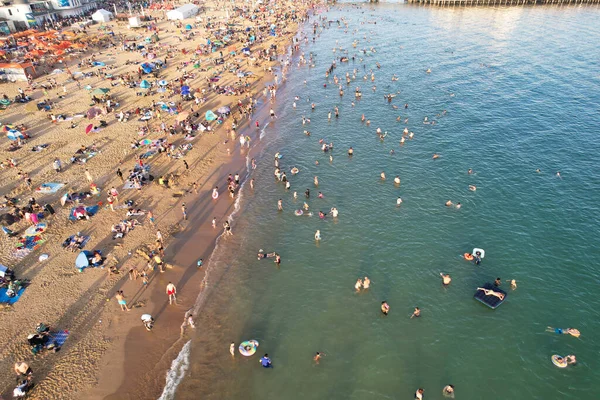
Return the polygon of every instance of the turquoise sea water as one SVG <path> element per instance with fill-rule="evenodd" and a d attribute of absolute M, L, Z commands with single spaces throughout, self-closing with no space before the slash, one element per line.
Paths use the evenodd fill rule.
<path fill-rule="evenodd" d="M 429 8 L 392 4 L 373 6 L 343 5 L 324 14 L 332 21 L 343 17 L 349 22 L 348 32 L 334 23 L 302 51 L 315 54 L 316 68 L 293 67 L 275 106 L 279 117 L 264 130 L 255 178 L 256 190 L 244 187 L 232 238 L 221 240 L 210 266 L 210 295 L 198 320 L 197 335 L 192 339 L 189 371 L 175 394 L 178 399 L 411 399 L 420 386 L 428 399 L 441 399 L 444 384 L 455 384 L 457 399 L 596 399 L 600 391 L 599 255 L 600 134 L 600 10 L 593 7 Z M 504 304 L 494 311 L 473 300 L 475 288 L 498 277 L 517 280 L 519 288 L 510 292 Z M 341 99 L 332 78 L 324 75 L 332 60 L 343 55 L 333 47 L 347 48 L 349 56 L 372 47 L 377 52 L 338 66 L 334 74 L 341 78 L 346 94 Z M 291 192 L 274 180 L 272 157 L 279 150 L 284 171 L 296 165 L 301 173 L 290 177 Z M 312 189 L 308 202 L 313 212 L 338 207 L 338 220 L 293 215 L 303 205 L 305 188 Z M 229 356 L 229 342 L 257 339 L 261 344 L 254 357 Z M 550 361 L 551 354 L 577 354 L 578 365 L 557 369 Z M 477 246 L 487 251 L 480 267 L 465 261 L 459 256 Z M 279 269 L 269 260 L 256 261 L 257 249 L 280 252 L 283 261 Z M 547 326 L 579 328 L 581 338 L 544 332 Z M 372 285 L 367 293 L 354 293 L 355 279 L 369 275 Z M 335 144 L 332 163 L 317 143 L 320 138 Z M 261 369 L 258 359 L 269 352 L 275 368 Z M 452 274 L 451 287 L 441 287 L 440 271 Z M 405 125 L 415 136 L 400 147 L 399 143 Z M 386 318 L 379 311 L 381 300 L 387 300 L 392 309 Z M 327 113 L 338 105 L 341 118 L 327 122 Z M 356 68 L 357 78 L 347 87 L 344 75 Z M 311 360 L 316 350 L 327 354 L 318 366 Z M 363 99 L 351 107 L 357 85 L 362 89 Z M 382 143 L 375 133 L 377 126 L 390 133 Z M 448 199 L 462 203 L 461 210 L 443 206 Z M 409 319 L 414 306 L 422 308 L 422 318 Z M 401 91 L 390 105 L 382 95 Z M 372 122 L 369 127 L 359 122 L 362 112 Z M 372 68 L 376 82 L 362 78 Z M 316 244 L 313 235 L 320 228 L 323 240 Z M 296 110 L 291 107 L 295 95 L 302 97 Z M 356 150 L 353 159 L 345 155 L 350 145 Z M 284 212 L 277 212 L 277 199 L 283 199 Z M 402 179 L 400 188 L 391 182 L 396 174 Z M 398 115 L 409 119 L 408 125 L 395 121 Z M 398 195 L 405 201 L 399 209 L 395 205 Z M 313 121 L 302 127 L 302 114 Z M 389 178 L 383 183 L 378 176 L 383 170 Z M 313 176 L 319 176 L 319 188 L 313 186 Z M 436 125 L 422 124 L 425 115 Z"/>

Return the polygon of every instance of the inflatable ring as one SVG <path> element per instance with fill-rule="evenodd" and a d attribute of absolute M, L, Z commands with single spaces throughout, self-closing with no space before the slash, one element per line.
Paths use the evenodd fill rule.
<path fill-rule="evenodd" d="M 304 214 L 303 210 L 299 209 L 300 210 L 297 210 L 293 213 L 297 216 L 302 216 Z"/>
<path fill-rule="evenodd" d="M 255 354 L 256 350 L 259 345 L 258 341 L 254 340 L 249 340 L 241 343 L 239 347 L 239 351 L 242 355 L 247 356 L 251 356 Z"/>
<path fill-rule="evenodd" d="M 468 261 L 472 261 L 474 258 L 472 254 L 468 253 L 464 253 L 463 257 Z"/>
<path fill-rule="evenodd" d="M 291 173 L 295 175 L 296 174 L 299 172 L 299 169 L 295 167 L 294 166 L 291 170 Z"/>
<path fill-rule="evenodd" d="M 565 358 L 555 354 L 551 356 L 552 361 L 554 365 L 560 368 L 565 368 L 569 365 L 568 364 Z M 559 358 L 563 359 L 561 360 L 563 361 L 559 361 Z"/>
<path fill-rule="evenodd" d="M 485 251 L 482 249 L 478 248 L 474 248 L 472 252 L 473 255 L 478 255 L 482 260 L 485 256 Z M 480 254 L 477 254 L 478 253 Z"/>

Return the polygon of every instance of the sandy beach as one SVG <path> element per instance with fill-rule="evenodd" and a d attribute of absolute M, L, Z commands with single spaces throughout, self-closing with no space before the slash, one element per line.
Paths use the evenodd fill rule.
<path fill-rule="evenodd" d="M 0 242 L 0 261 L 28 283 L 17 303 L 0 308 L 0 335 L 5 339 L 0 354 L 0 394 L 10 398 L 15 380 L 12 364 L 24 360 L 32 368 L 35 386 L 30 393 L 31 398 L 145 399 L 158 397 L 164 385 L 166 371 L 184 343 L 191 327 L 181 334 L 185 316 L 205 288 L 204 271 L 217 238 L 223 231 L 223 224 L 235 208 L 235 198 L 227 196 L 227 175 L 239 173 L 244 179 L 248 153 L 259 140 L 253 119 L 264 118 L 268 105 L 261 93 L 275 78 L 268 70 L 279 65 L 272 48 L 270 61 L 258 53 L 276 44 L 276 54 L 284 53 L 297 27 L 290 17 L 292 8 L 300 19 L 311 5 L 289 2 L 278 3 L 272 15 L 266 6 L 257 7 L 255 24 L 249 22 L 250 11 L 234 11 L 231 3 L 207 2 L 199 20 L 191 19 L 182 22 L 195 25 L 188 31 L 164 19 L 164 10 L 151 11 L 159 39 L 152 51 L 156 60 L 167 58 L 167 68 L 161 69 L 157 77 L 136 75 L 143 58 L 141 51 L 123 51 L 124 38 L 130 43 L 141 42 L 153 32 L 131 30 L 123 23 L 110 22 L 111 36 L 98 24 L 88 27 L 85 35 L 103 37 L 98 43 L 66 58 L 59 67 L 79 77 L 75 82 L 67 72 L 36 77 L 32 85 L 22 82 L 3 84 L 3 92 L 13 99 L 21 90 L 34 100 L 25 104 L 13 103 L 0 116 L 3 125 L 22 125 L 30 138 L 13 150 L 5 139 L 0 150 L 0 160 L 4 160 L 2 193 L 22 208 L 32 196 L 39 205 L 51 204 L 55 212 L 39 221 L 48 224 L 30 251 L 14 252 L 20 238 L 32 224 L 24 219 L 9 226 L 16 236 L 2 235 Z M 193 52 L 207 41 L 218 27 L 234 26 L 236 33 L 246 32 L 245 27 L 276 23 L 276 36 L 271 36 L 268 29 L 256 32 L 250 58 L 241 54 L 241 34 L 211 54 Z M 163 121 L 167 127 L 188 111 L 190 125 L 205 121 L 205 112 L 229 105 L 233 113 L 220 124 L 213 120 L 210 131 L 193 130 L 187 138 L 181 127 L 174 136 L 160 129 Z M 26 339 L 40 321 L 51 327 L 51 332 L 69 332 L 59 352 L 44 350 L 34 356 Z M 67 251 L 61 244 L 72 235 L 90 236 L 83 250 L 101 250 L 105 268 L 86 268 L 79 272 L 74 263 L 79 251 Z M 92 182 L 100 191 L 81 200 L 80 205 L 99 208 L 89 219 L 71 221 L 72 202 L 61 206 L 60 198 L 66 193 L 93 192 Z M 114 109 L 94 119 L 76 118 L 94 105 L 89 91 L 109 87 Z M 125 176 L 142 162 L 155 180 L 137 189 L 126 190 L 116 172 L 119 167 Z M 168 91 L 157 91 L 158 85 L 145 92 L 115 78 L 129 73 L 138 84 L 141 79 L 169 81 Z M 143 113 L 134 112 L 159 101 L 181 103 L 174 112 L 153 113 L 149 121 L 137 121 Z M 157 229 L 164 236 L 164 273 L 151 261 L 155 271 L 147 268 L 149 252 L 156 249 Z M 156 152 L 147 159 L 138 158 L 150 150 L 141 140 L 154 141 L 165 137 L 175 151 Z M 208 78 L 218 75 L 219 87 L 246 87 L 241 94 L 228 90 L 221 95 L 210 89 Z M 237 101 L 247 104 L 255 99 L 256 105 L 250 124 L 237 108 Z M 178 89 L 185 84 L 205 102 L 181 101 Z M 170 306 L 164 288 L 171 281 L 177 286 L 177 304 Z M 99 70 L 86 64 L 92 55 L 114 79 L 101 74 L 79 75 Z M 126 219 L 132 225 L 121 238 L 110 229 Z M 114 294 L 122 289 L 131 311 L 121 311 Z M 155 327 L 148 333 L 139 317 L 150 313 L 155 319 Z M 34 191 L 46 183 L 64 184 L 56 193 Z M 44 99 L 55 103 L 46 113 L 30 106 Z M 132 269 L 148 272 L 148 285 L 127 273 Z M 112 212 L 106 192 L 114 187 L 119 193 Z M 69 162 L 85 146 L 84 156 L 93 155 L 84 162 Z M 250 136 L 252 145 L 241 149 L 238 135 Z M 118 112 L 133 111 L 128 122 L 118 122 Z M 212 62 L 223 51 L 224 64 L 215 66 Z M 169 187 L 156 183 L 162 175 L 169 178 Z M 55 172 L 52 161 L 61 160 L 61 172 Z M 219 200 L 213 200 L 210 193 L 219 186 Z M 182 219 L 182 204 L 187 205 L 187 220 Z M 238 119 L 236 132 L 231 129 L 233 117 Z M 142 210 L 138 215 L 127 215 L 129 209 Z M 204 260 L 202 269 L 197 267 L 198 255 Z M 192 58 L 199 60 L 201 68 L 194 68 Z M 41 88 L 41 83 L 54 84 L 54 88 Z M 180 41 L 190 31 L 195 35 Z M 12 212 L 10 204 L 1 213 Z M 238 2 L 237 7 L 247 7 L 246 3 Z M 87 135 L 86 125 L 94 125 Z M 236 73 L 244 71 L 243 81 Z M 151 210 L 154 222 L 147 217 Z M 17 166 L 9 166 L 13 158 Z"/>

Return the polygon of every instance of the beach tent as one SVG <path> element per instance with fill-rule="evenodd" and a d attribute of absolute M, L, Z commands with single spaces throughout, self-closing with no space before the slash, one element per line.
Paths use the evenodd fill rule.
<path fill-rule="evenodd" d="M 199 9 L 195 4 L 186 4 L 178 8 L 167 12 L 167 20 L 181 20 L 195 16 L 198 13 Z"/>
<path fill-rule="evenodd" d="M 129 26 L 133 28 L 142 27 L 142 22 L 139 16 L 132 16 L 134 17 L 129 17 L 128 22 L 129 22 Z"/>
<path fill-rule="evenodd" d="M 98 22 L 109 22 L 113 17 L 113 13 L 103 9 L 99 9 L 99 10 L 92 14 L 92 20 Z"/>
<path fill-rule="evenodd" d="M 148 89 L 152 86 L 151 85 L 147 80 L 142 80 L 140 84 L 140 88 L 144 89 Z"/>
<path fill-rule="evenodd" d="M 90 265 L 89 258 L 93 257 L 93 253 L 85 250 L 80 252 L 75 261 L 76 268 L 82 271 L 82 270 Z"/>
<path fill-rule="evenodd" d="M 207 121 L 213 121 L 217 119 L 217 116 L 210 110 L 206 112 L 205 117 Z"/>
<path fill-rule="evenodd" d="M 106 94 L 111 90 L 107 88 L 97 88 L 90 93 L 93 95 L 99 95 L 101 96 Z"/>

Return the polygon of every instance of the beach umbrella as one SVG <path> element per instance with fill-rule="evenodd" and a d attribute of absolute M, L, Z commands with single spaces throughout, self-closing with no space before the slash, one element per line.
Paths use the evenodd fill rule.
<path fill-rule="evenodd" d="M 60 202 L 62 206 L 64 206 L 68 200 L 69 199 L 69 195 L 70 194 L 66 193 L 62 196 L 61 195 Z"/>
<path fill-rule="evenodd" d="M 102 110 L 101 109 L 96 107 L 93 107 L 89 109 L 86 114 L 89 119 L 92 119 L 101 114 Z"/>
<path fill-rule="evenodd" d="M 190 92 L 190 87 L 188 86 L 182 86 L 181 89 L 181 93 L 182 95 L 189 94 Z"/>
<path fill-rule="evenodd" d="M 1 104 L 5 106 L 11 105 L 10 104 L 10 100 L 6 99 L 2 99 L 0 100 L 0 104 Z"/>
<path fill-rule="evenodd" d="M 110 92 L 110 89 L 106 88 L 97 88 L 90 93 L 93 95 L 104 95 L 109 92 Z"/>
<path fill-rule="evenodd" d="M 193 27 L 189 24 L 188 23 L 185 27 L 186 30 L 191 30 L 192 28 Z"/>
<path fill-rule="evenodd" d="M 103 62 L 93 62 L 92 65 L 95 66 L 99 66 L 99 67 L 107 65 Z"/>
<path fill-rule="evenodd" d="M 144 145 L 148 145 L 152 144 L 152 140 L 150 139 L 142 139 L 144 140 L 140 141 L 140 144 Z"/>
<path fill-rule="evenodd" d="M 89 261 L 89 257 L 90 257 L 94 256 L 93 255 L 90 251 L 85 250 L 80 252 L 75 261 L 76 268 L 80 270 L 84 269 L 90 265 Z"/>
<path fill-rule="evenodd" d="M 226 114 L 230 113 L 230 107 L 226 106 L 222 106 L 216 111 L 220 114 Z"/>
<path fill-rule="evenodd" d="M 161 80 L 157 83 L 161 86 L 167 86 L 168 84 L 169 83 L 165 80 Z"/>
<path fill-rule="evenodd" d="M 93 128 L 93 124 L 90 124 L 86 127 L 85 132 L 86 134 L 90 134 L 89 133 Z"/>
<path fill-rule="evenodd" d="M 246 76 L 244 72 L 238 72 L 237 75 L 238 78 L 242 78 Z"/>
<path fill-rule="evenodd" d="M 189 117 L 189 112 L 183 112 L 179 114 L 178 114 L 176 118 L 177 121 L 182 121 Z"/>
<path fill-rule="evenodd" d="M 147 80 L 142 80 L 140 84 L 140 88 L 144 89 L 148 89 L 152 86 L 151 85 Z"/>
<path fill-rule="evenodd" d="M 205 119 L 208 121 L 213 121 L 217 119 L 217 116 L 210 110 L 208 111 L 207 111 L 205 115 Z"/>

